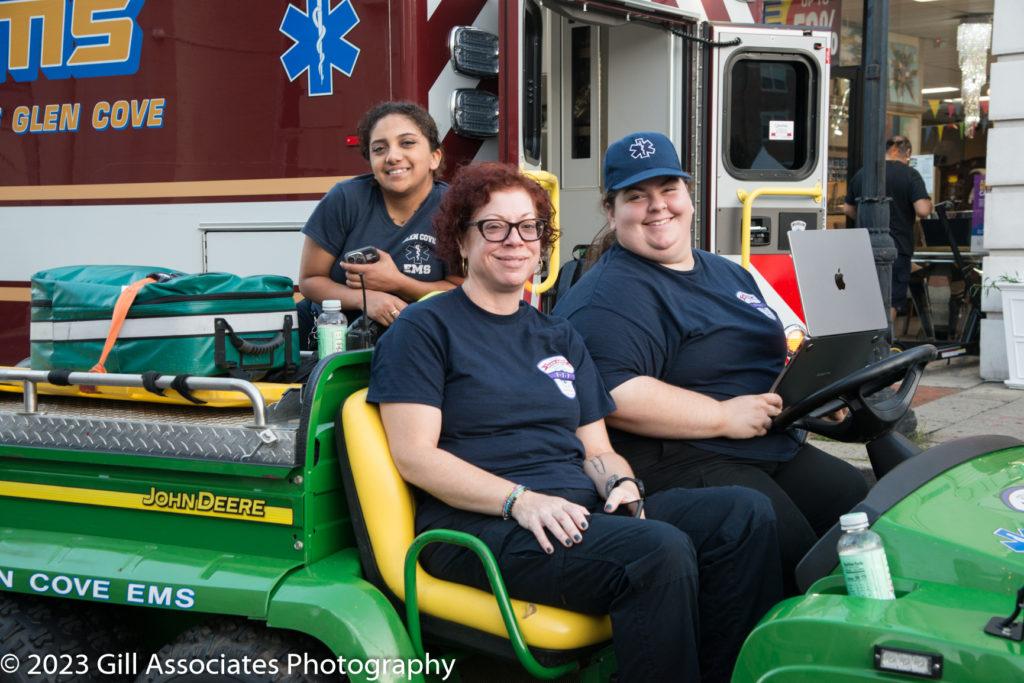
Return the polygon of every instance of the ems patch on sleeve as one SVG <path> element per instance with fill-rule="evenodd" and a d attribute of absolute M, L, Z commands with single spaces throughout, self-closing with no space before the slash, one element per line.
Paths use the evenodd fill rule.
<path fill-rule="evenodd" d="M 754 307 L 771 320 L 776 320 L 778 319 L 775 313 L 764 303 L 756 296 L 742 291 L 737 291 L 736 296 L 742 301 Z"/>
<path fill-rule="evenodd" d="M 556 385 L 563 395 L 570 399 L 574 399 L 576 396 L 575 388 L 573 383 L 575 379 L 575 371 L 573 366 L 564 356 L 558 355 L 541 360 L 536 366 L 554 381 Z"/>

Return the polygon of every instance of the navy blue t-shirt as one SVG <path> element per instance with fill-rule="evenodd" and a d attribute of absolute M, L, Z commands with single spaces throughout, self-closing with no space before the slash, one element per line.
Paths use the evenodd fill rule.
<path fill-rule="evenodd" d="M 330 272 L 331 279 L 340 283 L 345 283 L 343 257 L 345 253 L 366 246 L 373 246 L 390 254 L 400 272 L 417 280 L 430 282 L 445 279 L 448 274 L 447 266 L 435 254 L 436 241 L 432 223 L 434 215 L 448 186 L 445 182 L 435 181 L 431 192 L 411 218 L 402 226 L 396 225 L 389 216 L 381 191 L 372 174 L 364 174 L 336 184 L 321 200 L 301 231 L 336 258 Z"/>
<path fill-rule="evenodd" d="M 555 314 L 565 316 L 582 335 L 609 391 L 637 376 L 647 376 L 720 400 L 768 391 L 785 363 L 786 347 L 783 326 L 775 313 L 767 306 L 752 276 L 738 265 L 722 257 L 694 248 L 694 268 L 689 271 L 673 270 L 639 256 L 615 244 L 556 305 Z M 715 438 L 686 441 L 697 448 L 739 457 L 781 461 L 791 459 L 799 446 L 797 439 L 787 432 L 748 439 Z M 614 444 L 627 456 L 630 444 L 648 438 L 610 429 Z"/>
<path fill-rule="evenodd" d="M 410 306 L 384 334 L 375 348 L 368 399 L 371 403 L 417 403 L 441 408 L 442 420 L 439 447 L 487 471 L 534 490 L 569 489 L 594 490 L 593 481 L 582 471 L 584 448 L 575 433 L 580 426 L 595 422 L 615 409 L 580 336 L 565 320 L 545 315 L 523 303 L 514 315 L 495 315 L 475 305 L 460 287 Z M 440 523 L 453 509 L 429 495 L 421 495 L 416 527 L 421 530 Z"/>

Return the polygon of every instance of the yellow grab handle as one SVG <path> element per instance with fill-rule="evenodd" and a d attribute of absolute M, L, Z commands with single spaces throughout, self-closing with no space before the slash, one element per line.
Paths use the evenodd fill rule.
<path fill-rule="evenodd" d="M 537 170 L 523 170 L 524 175 L 534 180 L 548 192 L 555 212 L 553 221 L 553 225 L 557 230 L 559 211 L 559 185 L 557 177 L 549 172 Z M 556 282 L 560 266 L 560 240 L 556 239 L 552 242 L 549 258 L 549 271 L 545 280 L 536 287 L 536 293 L 541 294 L 549 290 Z M 528 281 L 525 283 L 526 291 L 533 293 L 534 289 L 532 282 Z"/>
<path fill-rule="evenodd" d="M 742 189 L 737 190 L 737 196 L 743 204 L 740 241 L 741 245 L 741 264 L 743 268 L 749 270 L 750 260 L 750 234 L 752 215 L 752 206 L 754 201 L 761 196 L 805 196 L 812 197 L 817 204 L 822 204 L 822 188 L 820 182 L 812 188 L 760 187 L 749 193 Z"/>

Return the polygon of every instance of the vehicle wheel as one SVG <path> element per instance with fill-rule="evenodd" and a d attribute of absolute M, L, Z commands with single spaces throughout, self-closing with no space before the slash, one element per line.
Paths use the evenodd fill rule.
<path fill-rule="evenodd" d="M 240 620 L 225 619 L 201 624 L 186 631 L 172 643 L 163 647 L 147 662 L 141 663 L 136 683 L 204 683 L 214 678 L 219 681 L 239 683 L 316 683 L 345 680 L 334 672 L 325 673 L 312 666 L 288 670 L 287 659 L 289 654 L 307 654 L 311 661 L 337 660 L 328 649 L 316 640 L 297 632 L 268 628 Z M 257 670 L 257 662 L 264 665 Z M 207 665 L 215 668 L 206 670 Z"/>
<path fill-rule="evenodd" d="M 96 662 L 99 655 L 133 650 L 135 643 L 133 636 L 118 620 L 112 619 L 103 607 L 91 603 L 25 595 L 0 591 L 0 654 L 13 654 L 20 662 L 17 673 L 0 672 L 0 680 L 13 683 L 44 680 L 65 683 L 96 680 Z M 41 675 L 29 675 L 32 664 L 40 665 Z M 109 675 L 104 680 L 129 680 L 126 676 Z"/>

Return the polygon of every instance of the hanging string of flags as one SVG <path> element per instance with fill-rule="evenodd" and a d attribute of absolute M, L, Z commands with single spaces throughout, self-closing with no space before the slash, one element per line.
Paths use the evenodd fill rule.
<path fill-rule="evenodd" d="M 957 131 L 961 139 L 967 136 L 968 130 L 964 122 L 963 104 L 956 102 L 947 102 L 943 113 L 946 121 L 942 121 L 940 114 L 941 99 L 926 99 L 927 104 L 932 116 L 936 123 L 932 124 L 926 124 L 922 126 L 922 134 L 925 141 L 930 140 L 934 135 L 940 143 L 947 129 L 951 128 Z M 980 105 L 982 116 L 979 127 L 983 129 L 988 125 L 989 101 L 981 101 Z"/>

